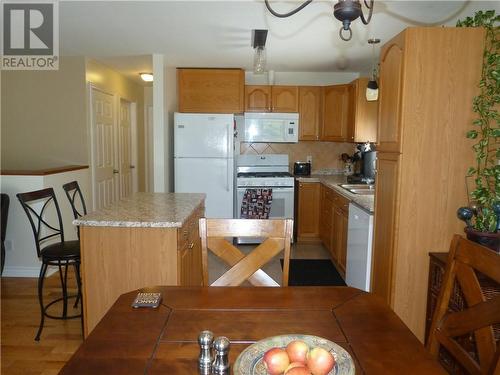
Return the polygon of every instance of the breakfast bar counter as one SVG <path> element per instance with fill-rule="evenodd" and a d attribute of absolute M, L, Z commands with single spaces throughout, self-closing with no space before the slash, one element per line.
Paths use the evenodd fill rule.
<path fill-rule="evenodd" d="M 171 285 L 200 286 L 202 281 L 201 260 L 201 245 L 198 228 L 198 219 L 204 216 L 204 194 L 173 193 L 136 193 L 107 207 L 84 216 L 72 222 L 80 227 L 81 255 L 81 271 L 83 286 L 84 329 L 85 337 L 89 334 L 119 296 L 126 292 L 150 285 Z"/>

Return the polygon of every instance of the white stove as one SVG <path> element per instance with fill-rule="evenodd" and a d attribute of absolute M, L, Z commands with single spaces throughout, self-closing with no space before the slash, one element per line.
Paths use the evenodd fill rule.
<path fill-rule="evenodd" d="M 236 162 L 236 183 L 234 209 L 234 218 L 240 218 L 242 202 L 244 194 L 247 189 L 272 189 L 272 200 L 269 218 L 293 218 L 294 214 L 294 178 L 289 172 L 288 154 L 269 154 L 267 155 L 239 155 Z"/>
<path fill-rule="evenodd" d="M 241 218 L 241 208 L 244 195 L 247 189 L 272 189 L 272 199 L 269 217 L 271 219 L 288 218 L 293 219 L 294 215 L 294 178 L 289 172 L 289 162 L 288 155 L 284 154 L 269 154 L 265 155 L 239 155 L 236 161 L 236 183 L 234 207 L 234 218 Z M 262 239 L 254 238 L 237 238 L 238 244 L 247 243 L 260 243 Z"/>
<path fill-rule="evenodd" d="M 269 154 L 267 155 L 242 155 L 238 156 L 236 167 L 236 183 L 237 187 L 253 187 L 257 188 L 288 187 L 294 187 L 294 179 L 289 172 L 289 168 L 288 155 L 276 154 Z"/>

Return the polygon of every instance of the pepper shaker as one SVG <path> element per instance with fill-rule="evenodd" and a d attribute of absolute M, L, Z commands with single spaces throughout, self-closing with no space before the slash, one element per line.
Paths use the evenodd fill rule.
<path fill-rule="evenodd" d="M 229 363 L 229 358 L 228 358 L 230 343 L 229 339 L 226 337 L 219 337 L 214 340 L 213 346 L 215 353 L 215 358 L 212 367 L 212 374 L 217 375 L 228 375 L 230 366 Z"/>
<path fill-rule="evenodd" d="M 199 362 L 199 366 L 200 374 L 209 375 L 211 369 L 212 363 L 212 359 L 213 361 L 211 350 L 213 342 L 214 337 L 212 332 L 207 330 L 203 330 L 205 331 L 201 331 L 198 337 L 198 342 L 200 346 Z"/>

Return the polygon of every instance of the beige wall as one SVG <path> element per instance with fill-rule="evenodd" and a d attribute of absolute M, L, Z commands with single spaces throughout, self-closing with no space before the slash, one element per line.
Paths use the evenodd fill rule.
<path fill-rule="evenodd" d="M 59 65 L 60 69 L 56 71 L 1 71 L 1 168 L 6 169 L 28 169 L 45 168 L 73 164 L 88 164 L 88 151 L 86 118 L 85 61 L 83 57 L 61 57 Z"/>
<path fill-rule="evenodd" d="M 340 158 L 341 153 L 346 153 L 350 155 L 354 154 L 355 144 L 346 143 L 308 141 L 302 141 L 293 144 L 283 143 L 240 143 L 240 154 L 289 154 L 290 169 L 295 161 L 307 161 L 307 156 L 312 156 L 312 170 L 315 171 L 322 169 L 344 169 L 344 164 Z"/>
<path fill-rule="evenodd" d="M 91 83 L 95 86 L 104 91 L 118 96 L 123 99 L 137 104 L 137 152 L 138 162 L 136 167 L 138 170 L 138 185 L 139 191 L 145 191 L 145 168 L 144 135 L 144 88 L 112 69 L 100 63 L 90 59 L 86 59 L 86 81 Z"/>

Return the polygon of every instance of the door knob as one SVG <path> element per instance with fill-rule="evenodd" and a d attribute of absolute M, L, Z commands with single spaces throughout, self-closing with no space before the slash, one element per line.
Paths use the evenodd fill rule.
<path fill-rule="evenodd" d="M 136 167 L 134 165 L 130 165 L 130 169 L 134 169 Z"/>
<path fill-rule="evenodd" d="M 118 174 L 119 172 L 119 170 L 115 169 L 113 169 L 113 174 Z"/>

